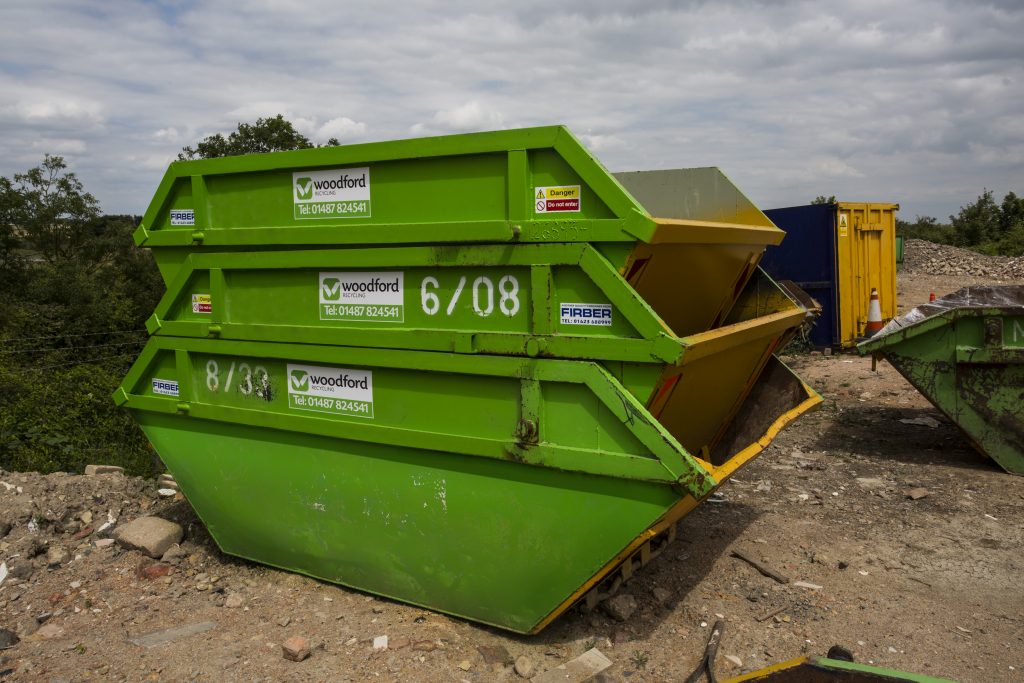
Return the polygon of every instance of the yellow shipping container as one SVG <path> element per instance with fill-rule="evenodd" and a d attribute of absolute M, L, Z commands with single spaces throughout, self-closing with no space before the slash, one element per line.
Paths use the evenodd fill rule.
<path fill-rule="evenodd" d="M 818 204 L 766 210 L 765 214 L 787 234 L 780 246 L 768 247 L 760 265 L 776 279 L 792 280 L 822 304 L 823 311 L 810 335 L 811 342 L 818 347 L 850 348 L 865 334 L 871 288 L 878 289 L 883 321 L 893 318 L 897 311 L 896 284 L 896 249 L 895 226 L 897 203 L 839 202 L 834 204 Z"/>

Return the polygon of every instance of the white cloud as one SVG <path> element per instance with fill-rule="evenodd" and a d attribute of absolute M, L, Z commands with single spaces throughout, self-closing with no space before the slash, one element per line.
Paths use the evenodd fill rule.
<path fill-rule="evenodd" d="M 414 124 L 410 129 L 413 134 L 420 135 L 442 132 L 470 132 L 501 129 L 505 127 L 503 116 L 498 112 L 485 107 L 477 101 L 470 101 L 463 104 L 436 112 L 430 122 Z"/>
<path fill-rule="evenodd" d="M 327 121 L 317 129 L 315 136 L 316 140 L 320 142 L 324 142 L 328 139 L 333 137 L 342 142 L 346 142 L 362 138 L 368 129 L 366 123 L 354 121 L 347 117 L 337 117 Z"/>

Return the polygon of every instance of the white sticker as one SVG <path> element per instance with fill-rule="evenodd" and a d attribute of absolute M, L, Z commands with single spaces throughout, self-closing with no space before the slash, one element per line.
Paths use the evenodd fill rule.
<path fill-rule="evenodd" d="M 178 209 L 170 211 L 170 224 L 173 226 L 194 226 L 195 224 L 194 209 Z"/>
<path fill-rule="evenodd" d="M 381 322 L 404 322 L 404 272 L 319 272 L 318 287 L 320 320 L 374 321 Z"/>
<path fill-rule="evenodd" d="M 287 364 L 287 377 L 289 408 L 369 418 L 373 418 L 373 391 L 372 372 L 342 368 Z"/>
<path fill-rule="evenodd" d="M 535 209 L 537 213 L 570 212 L 579 212 L 581 208 L 581 192 L 579 184 L 572 186 L 558 186 L 538 187 L 534 188 Z"/>
<path fill-rule="evenodd" d="M 611 326 L 613 317 L 612 306 L 608 304 L 562 303 L 560 307 L 560 319 L 562 325 L 578 325 Z"/>
<path fill-rule="evenodd" d="M 155 394 L 175 397 L 179 397 L 179 385 L 177 381 L 154 378 L 152 380 L 152 390 Z"/>
<path fill-rule="evenodd" d="M 292 189 L 294 214 L 296 219 L 355 218 L 371 216 L 370 195 L 370 178 L 368 166 L 359 168 L 337 169 L 318 171 L 305 171 L 293 173 Z"/>
<path fill-rule="evenodd" d="M 209 314 L 212 312 L 212 302 L 211 295 L 207 294 L 194 294 L 191 295 L 192 307 L 192 313 Z"/>

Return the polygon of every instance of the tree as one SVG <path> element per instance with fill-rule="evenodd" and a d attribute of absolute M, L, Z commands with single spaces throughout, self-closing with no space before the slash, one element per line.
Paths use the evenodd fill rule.
<path fill-rule="evenodd" d="M 1000 237 L 1000 207 L 995 203 L 992 192 L 986 189 L 974 202 L 961 207 L 960 212 L 955 216 L 950 216 L 950 222 L 954 232 L 953 236 L 955 244 L 959 246 L 977 246 L 985 243 L 997 241 Z"/>
<path fill-rule="evenodd" d="M 230 133 L 226 138 L 220 133 L 206 137 L 194 147 L 186 146 L 178 156 L 178 160 L 188 160 L 312 148 L 316 146 L 310 140 L 295 129 L 293 125 L 279 113 L 276 117 L 258 118 L 255 124 L 239 123 L 237 130 Z M 340 144 L 336 138 L 332 138 L 323 146 L 336 146 Z"/>
<path fill-rule="evenodd" d="M 1011 232 L 1019 229 L 1024 228 L 1024 197 L 1019 197 L 1011 190 L 1004 198 L 1000 207 L 999 228 L 1001 236 L 1005 236 Z"/>
<path fill-rule="evenodd" d="M 44 156 L 43 164 L 22 174 L 15 174 L 11 188 L 17 195 L 17 203 L 14 212 L 15 222 L 24 233 L 28 242 L 47 262 L 52 263 L 73 257 L 77 250 L 88 238 L 88 224 L 99 216 L 99 205 L 94 196 L 84 190 L 83 186 L 74 173 L 65 172 L 67 167 L 62 156 Z"/>
<path fill-rule="evenodd" d="M 935 217 L 918 215 L 913 223 L 897 218 L 896 223 L 896 234 L 909 238 L 921 239 L 937 243 L 951 244 L 952 240 L 952 231 L 950 226 L 939 223 Z"/>
<path fill-rule="evenodd" d="M 12 287 L 18 282 L 23 271 L 24 263 L 19 252 L 20 242 L 18 238 L 18 219 L 21 213 L 21 197 L 7 177 L 0 177 L 0 288 Z"/>
<path fill-rule="evenodd" d="M 818 195 L 811 203 L 813 205 L 827 204 L 831 205 L 837 203 L 835 195 L 832 195 L 828 197 L 822 195 Z"/>

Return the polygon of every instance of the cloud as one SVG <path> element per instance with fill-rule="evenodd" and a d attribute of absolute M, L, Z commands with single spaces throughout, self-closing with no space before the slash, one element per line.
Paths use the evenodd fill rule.
<path fill-rule="evenodd" d="M 435 133 L 470 132 L 501 129 L 505 127 L 503 116 L 498 112 L 483 106 L 477 101 L 471 101 L 458 106 L 436 112 L 429 123 L 415 123 L 410 129 L 413 134 L 420 135 Z"/>
<path fill-rule="evenodd" d="M 1018 2 L 967 3 L 935 0 L 908 0 L 904 3 L 731 0 L 651 0 L 635 3 L 571 0 L 556 4 L 527 0 L 508 6 L 458 0 L 443 3 L 412 0 L 357 4 L 315 0 L 298 6 L 255 0 L 162 3 L 128 0 L 110 6 L 73 0 L 51 0 L 0 6 L 0 174 L 9 175 L 39 163 L 43 152 L 62 153 L 108 212 L 143 212 L 166 165 L 183 146 L 263 116 L 283 114 L 318 144 L 333 136 L 344 142 L 565 123 L 613 170 L 718 165 L 756 202 L 765 208 L 806 202 L 819 194 L 900 202 L 907 214 L 947 215 L 988 187 L 998 193 L 1024 190 L 1024 115 L 1022 110 L 1024 10 Z"/>
<path fill-rule="evenodd" d="M 318 127 L 314 136 L 317 141 L 324 142 L 330 138 L 336 138 L 340 141 L 345 142 L 362 138 L 366 133 L 367 127 L 366 123 L 354 121 L 347 117 L 337 117 L 327 121 L 322 125 Z"/>

